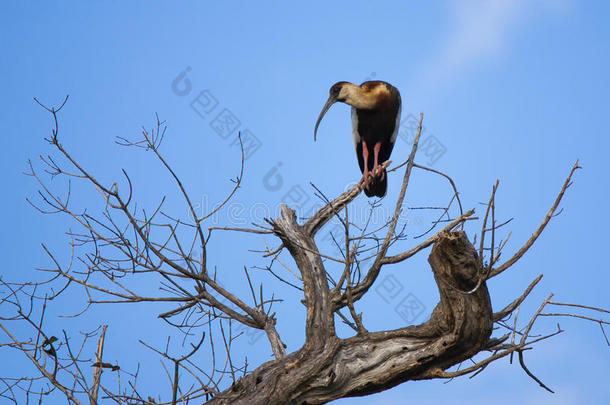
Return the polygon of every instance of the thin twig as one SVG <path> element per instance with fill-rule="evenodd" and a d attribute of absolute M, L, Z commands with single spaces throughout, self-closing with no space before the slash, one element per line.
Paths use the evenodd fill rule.
<path fill-rule="evenodd" d="M 572 184 L 571 179 L 573 174 L 577 169 L 581 168 L 576 161 L 571 170 L 562 187 L 553 204 L 547 213 L 545 217 L 537 229 L 528 240 L 517 252 L 514 256 L 490 272 L 489 278 L 495 277 L 510 267 L 522 257 L 533 244 L 540 235 L 550 220 L 554 215 L 557 208 L 562 199 L 567 188 Z"/>

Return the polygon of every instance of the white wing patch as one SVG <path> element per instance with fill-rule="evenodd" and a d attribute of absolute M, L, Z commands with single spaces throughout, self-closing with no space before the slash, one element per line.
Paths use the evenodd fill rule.
<path fill-rule="evenodd" d="M 401 110 L 402 106 L 400 104 L 399 107 L 396 117 L 395 127 L 391 137 L 391 143 L 393 144 L 395 141 L 399 128 L 401 114 Z"/>
<path fill-rule="evenodd" d="M 351 110 L 351 117 L 352 133 L 354 149 L 356 150 L 357 146 L 357 144 L 361 141 L 361 137 L 358 132 L 358 118 L 356 110 L 356 108 L 352 107 Z"/>

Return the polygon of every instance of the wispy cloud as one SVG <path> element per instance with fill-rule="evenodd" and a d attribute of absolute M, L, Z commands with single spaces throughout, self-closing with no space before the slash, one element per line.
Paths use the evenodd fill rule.
<path fill-rule="evenodd" d="M 452 79 L 477 64 L 485 62 L 501 56 L 507 49 L 513 36 L 527 19 L 538 11 L 545 13 L 566 11 L 569 7 L 570 1 L 550 1 L 528 2 L 524 0 L 475 0 L 471 1 L 454 1 L 450 13 L 452 26 L 446 39 L 441 45 L 439 50 L 424 64 L 422 76 L 425 85 L 433 87 Z"/>

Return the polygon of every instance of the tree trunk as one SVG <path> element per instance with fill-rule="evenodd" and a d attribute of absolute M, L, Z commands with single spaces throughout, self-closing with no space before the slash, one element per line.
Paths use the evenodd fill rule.
<path fill-rule="evenodd" d="M 477 253 L 463 231 L 440 233 L 428 257 L 440 294 L 440 301 L 433 311 L 429 320 L 422 324 L 385 332 L 363 333 L 347 339 L 339 339 L 332 332 L 322 344 L 305 345 L 299 350 L 282 358 L 265 363 L 210 401 L 209 404 L 245 404 L 249 405 L 320 404 L 344 397 L 365 395 L 384 390 L 406 381 L 434 378 L 436 373 L 471 357 L 485 347 L 492 330 L 492 310 L 485 282 L 480 283 L 481 269 Z M 306 244 L 308 252 L 300 252 L 302 256 L 311 255 L 312 245 Z M 294 258 L 298 248 L 294 245 L 289 248 Z M 323 314 L 311 314 L 309 308 L 307 317 L 323 316 Z M 301 270 L 303 263 L 296 262 Z M 327 325 L 333 321 L 323 320 Z"/>

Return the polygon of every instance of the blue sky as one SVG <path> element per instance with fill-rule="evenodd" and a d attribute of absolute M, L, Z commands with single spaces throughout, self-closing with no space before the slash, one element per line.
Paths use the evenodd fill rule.
<path fill-rule="evenodd" d="M 24 202 L 38 190 L 26 175 L 26 160 L 52 151 L 42 140 L 50 131 L 51 119 L 31 98 L 55 105 L 68 93 L 71 97 L 61 115 L 62 143 L 108 184 L 120 177 L 120 168 L 127 168 L 136 186 L 136 198 L 150 208 L 165 194 L 176 217 L 187 217 L 168 178 L 148 154 L 122 149 L 113 143 L 116 136 L 137 137 L 142 126 L 152 127 L 157 112 L 169 127 L 162 149 L 202 210 L 218 203 L 231 188 L 230 179 L 239 172 L 239 153 L 233 134 L 216 133 L 213 119 L 226 108 L 252 142 L 244 181 L 232 207 L 212 219 L 220 224 L 244 225 L 274 214 L 282 201 L 309 210 L 315 202 L 310 181 L 332 197 L 339 194 L 349 182 L 360 179 L 349 130 L 349 109 L 342 105 L 332 106 L 313 143 L 313 126 L 330 87 L 336 81 L 386 80 L 401 90 L 404 118 L 424 112 L 425 137 L 436 149 L 420 155 L 421 162 L 452 175 L 461 193 L 463 205 L 481 210 L 495 180 L 499 177 L 498 216 L 513 219 L 506 255 L 517 250 L 543 218 L 576 158 L 583 165 L 562 203 L 563 213 L 554 219 L 536 245 L 514 268 L 489 282 L 492 303 L 497 310 L 515 297 L 539 272 L 545 275 L 521 312 L 533 311 L 551 291 L 558 300 L 608 308 L 608 266 L 603 257 L 608 222 L 604 207 L 610 196 L 607 170 L 610 51 L 609 5 L 606 1 L 499 1 L 377 2 L 310 2 L 297 5 L 280 2 L 129 2 L 3 3 L 0 7 L 1 78 L 0 113 L 5 133 L 2 154 L 4 231 L 1 236 L 4 254 L 3 279 L 20 280 L 38 277 L 32 269 L 49 265 L 39 245 L 44 241 L 65 261 L 69 256 L 65 231 L 72 225 L 66 217 L 41 216 Z M 525 356 L 531 370 L 557 392 L 553 396 L 542 390 L 516 366 L 500 360 L 474 379 L 462 378 L 443 385 L 442 381 L 411 382 L 368 398 L 339 400 L 338 404 L 466 403 L 599 404 L 610 402 L 607 366 L 610 354 L 597 325 L 568 319 L 559 320 L 566 333 L 539 345 Z M 157 307 L 104 307 L 78 320 L 52 318 L 48 326 L 56 331 L 85 329 L 101 322 L 111 322 L 105 355 L 131 370 L 146 356 L 153 366 L 141 379 L 153 394 L 168 395 L 161 386 L 166 380 L 155 359 L 136 342 L 141 335 L 161 345 L 169 331 L 156 319 Z M 265 263 L 251 250 L 278 243 L 271 237 L 219 234 L 210 247 L 210 260 L 218 267 L 223 281 L 245 294 L 242 267 Z M 414 322 L 424 321 L 438 298 L 424 255 L 408 263 L 385 268 L 380 280 L 398 280 L 403 290 L 396 300 L 411 294 L 423 305 Z M 279 332 L 291 351 L 302 344 L 302 310 L 297 293 L 269 280 L 267 285 L 285 300 L 277 306 Z M 357 309 L 364 312 L 364 323 L 371 330 L 400 327 L 405 322 L 394 310 L 396 304 L 376 290 Z M 406 200 L 410 206 L 442 204 L 450 194 L 445 182 L 424 173 L 415 173 Z M 269 358 L 269 346 L 261 339 L 239 347 L 253 366 Z M 407 215 L 410 236 L 424 232 L 431 217 L 413 211 Z M 406 159 L 410 147 L 406 121 L 391 158 L 396 162 Z M 383 213 L 392 208 L 401 181 L 395 173 L 389 180 L 389 192 L 379 208 Z M 100 207 L 95 191 L 83 187 L 76 201 L 82 207 Z M 75 312 L 73 302 L 58 302 L 58 313 Z M 556 321 L 539 322 L 538 334 L 552 329 Z M 366 207 L 365 197 L 360 195 L 354 207 Z M 471 238 L 478 228 L 471 226 L 467 231 Z M 183 72 L 191 87 L 178 78 Z"/>

